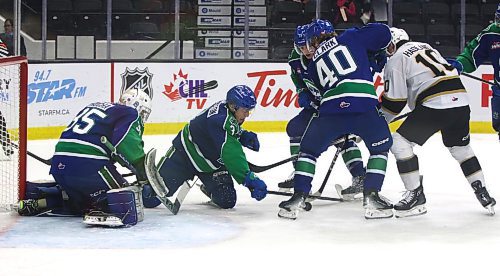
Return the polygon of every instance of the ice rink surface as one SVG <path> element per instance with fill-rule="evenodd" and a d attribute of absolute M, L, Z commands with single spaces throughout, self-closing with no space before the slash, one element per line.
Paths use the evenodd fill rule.
<path fill-rule="evenodd" d="M 144 221 L 133 227 L 120 229 L 90 228 L 81 223 L 81 218 L 18 217 L 14 214 L 0 214 L 0 276 L 22 275 L 285 275 L 461 275 L 487 273 L 492 276 L 498 274 L 500 257 L 500 214 L 489 216 L 476 199 L 459 166 L 441 142 L 441 137 L 437 133 L 425 146 L 416 148 L 424 181 L 428 213 L 422 216 L 398 219 L 365 220 L 361 201 L 341 202 L 314 201 L 312 211 L 300 213 L 296 222 L 277 218 L 278 204 L 287 197 L 269 195 L 260 202 L 253 200 L 245 187 L 237 186 L 238 202 L 233 210 L 220 210 L 207 204 L 208 200 L 196 186 L 189 193 L 177 216 L 173 216 L 163 207 L 146 210 Z M 471 144 L 483 168 L 490 194 L 500 200 L 500 144 L 496 135 L 473 134 Z M 246 150 L 248 161 L 258 165 L 265 165 L 287 158 L 289 154 L 288 139 L 284 133 L 259 133 L 261 148 L 259 153 Z M 382 193 L 394 202 L 399 201 L 404 189 L 398 174 L 394 158 L 390 156 L 386 178 Z M 323 195 L 336 196 L 334 184 L 350 185 L 350 175 L 339 157 Z M 287 178 L 293 169 L 290 163 L 259 174 L 271 190 L 277 190 L 277 183 Z M 317 190 L 325 175 L 334 154 L 332 147 L 318 159 L 316 176 L 313 183 L 313 191 Z M 158 159 L 167 151 L 173 136 L 145 136 L 146 149 L 153 147 L 158 149 Z M 48 159 L 53 153 L 55 140 L 29 141 L 28 150 Z M 47 166 L 29 158 L 28 180 L 50 179 Z M 360 143 L 365 163 L 368 156 L 365 145 Z"/>

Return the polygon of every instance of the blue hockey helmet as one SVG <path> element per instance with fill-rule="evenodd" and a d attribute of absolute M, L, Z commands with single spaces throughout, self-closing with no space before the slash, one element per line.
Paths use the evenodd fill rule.
<path fill-rule="evenodd" d="M 305 24 L 307 25 L 300 25 L 296 28 L 294 36 L 294 42 L 295 46 L 300 47 L 304 46 L 306 45 L 306 41 L 305 36 L 307 30 L 309 26 L 309 24 Z"/>
<path fill-rule="evenodd" d="M 496 26 L 500 27 L 500 2 L 497 7 L 497 9 L 495 13 L 495 22 Z"/>
<path fill-rule="evenodd" d="M 236 109 L 241 107 L 247 109 L 251 110 L 251 109 L 255 108 L 257 102 L 253 91 L 251 88 L 245 85 L 238 85 L 233 87 L 227 92 L 226 101 L 229 104 L 235 105 Z"/>
<path fill-rule="evenodd" d="M 305 37 L 306 41 L 306 44 L 309 50 L 313 49 L 312 48 L 313 41 L 320 38 L 321 36 L 322 35 L 327 34 L 331 34 L 335 32 L 334 28 L 331 22 L 327 20 L 320 19 L 316 19 L 310 24 L 309 28 L 307 28 Z"/>

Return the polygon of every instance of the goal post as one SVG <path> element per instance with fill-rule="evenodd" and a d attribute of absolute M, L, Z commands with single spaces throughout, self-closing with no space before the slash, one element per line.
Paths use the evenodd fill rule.
<path fill-rule="evenodd" d="M 12 206 L 24 197 L 26 184 L 27 134 L 27 93 L 28 63 L 25 57 L 16 56 L 12 57 L 0 58 L 0 166 L 0 211 L 10 210 Z"/>

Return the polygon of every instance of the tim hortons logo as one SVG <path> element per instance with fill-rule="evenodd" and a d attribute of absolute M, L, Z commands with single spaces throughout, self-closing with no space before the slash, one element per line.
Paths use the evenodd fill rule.
<path fill-rule="evenodd" d="M 288 107 L 293 104 L 297 109 L 299 106 L 297 100 L 297 93 L 290 89 L 285 90 L 279 87 L 275 87 L 276 83 L 276 76 L 288 76 L 287 70 L 271 70 L 273 71 L 269 71 L 251 72 L 246 74 L 250 78 L 257 78 L 257 83 L 254 89 L 255 95 L 258 100 L 260 99 L 260 105 L 264 107 L 270 106 L 277 107 L 281 105 Z"/>

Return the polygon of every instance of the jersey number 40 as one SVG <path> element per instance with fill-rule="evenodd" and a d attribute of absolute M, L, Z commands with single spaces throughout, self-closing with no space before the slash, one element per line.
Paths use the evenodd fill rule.
<path fill-rule="evenodd" d="M 343 45 L 339 45 L 328 51 L 330 52 L 317 61 L 316 66 L 318 76 L 321 86 L 326 87 L 332 87 L 338 80 L 338 76 L 343 76 L 351 73 L 357 70 L 357 66 L 351 54 L 347 48 Z"/>

